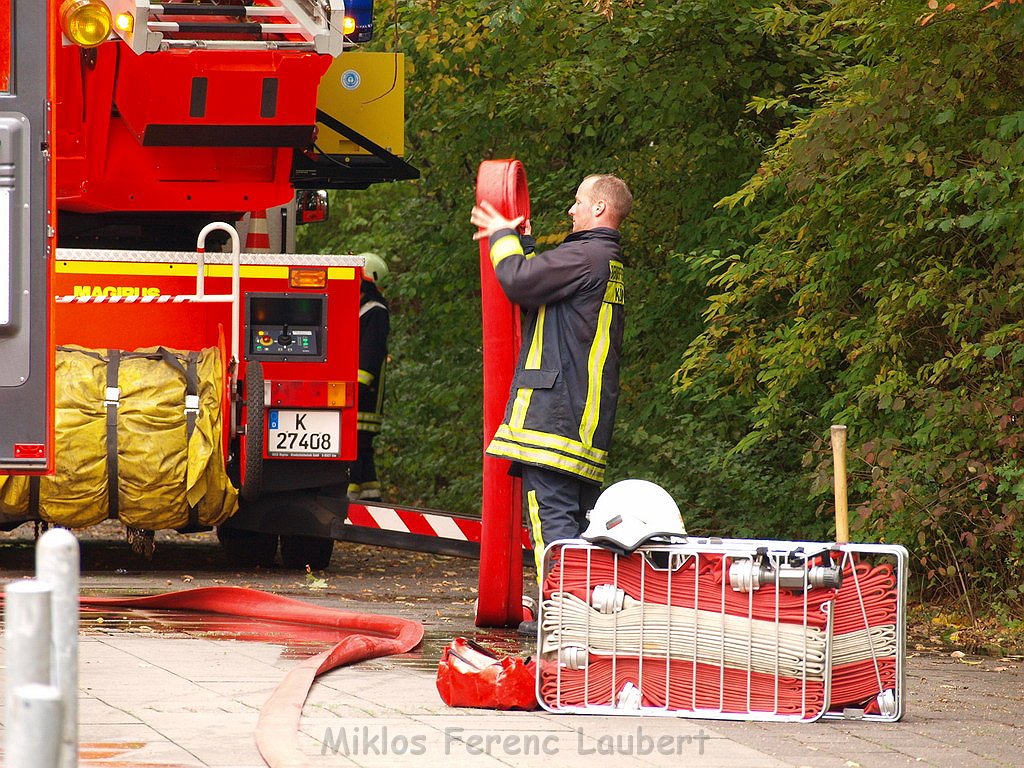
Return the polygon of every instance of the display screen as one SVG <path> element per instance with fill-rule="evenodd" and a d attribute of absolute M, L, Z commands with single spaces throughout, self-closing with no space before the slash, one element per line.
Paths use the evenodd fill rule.
<path fill-rule="evenodd" d="M 249 322 L 281 325 L 285 324 L 301 326 L 318 326 L 323 322 L 324 301 L 322 296 L 304 297 L 254 296 L 249 299 Z"/>

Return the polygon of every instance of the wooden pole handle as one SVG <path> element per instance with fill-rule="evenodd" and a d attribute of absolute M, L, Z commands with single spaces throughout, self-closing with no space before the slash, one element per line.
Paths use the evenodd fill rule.
<path fill-rule="evenodd" d="M 833 457 L 836 536 L 836 542 L 840 544 L 849 543 L 849 529 L 846 454 L 847 430 L 845 425 L 831 425 L 831 442 Z"/>

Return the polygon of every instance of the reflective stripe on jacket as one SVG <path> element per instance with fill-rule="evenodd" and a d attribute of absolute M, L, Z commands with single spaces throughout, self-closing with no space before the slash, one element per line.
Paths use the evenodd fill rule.
<path fill-rule="evenodd" d="M 490 455 L 564 472 L 595 483 L 603 482 L 618 395 L 618 380 L 624 321 L 624 273 L 618 231 L 604 227 L 570 234 L 560 246 L 541 253 L 525 254 L 519 236 L 509 229 L 492 234 L 490 255 L 498 280 L 509 299 L 520 305 L 524 313 L 523 343 L 503 421 L 486 450 Z"/>

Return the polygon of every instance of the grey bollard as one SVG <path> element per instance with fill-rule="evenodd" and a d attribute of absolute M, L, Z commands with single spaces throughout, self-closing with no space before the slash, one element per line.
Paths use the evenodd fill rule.
<path fill-rule="evenodd" d="M 5 750 L 5 765 L 9 768 L 56 768 L 60 765 L 61 739 L 61 693 L 55 686 L 30 683 L 15 688 L 12 695 L 13 707 L 9 720 L 17 724 L 16 728 L 8 728 Z"/>
<path fill-rule="evenodd" d="M 77 538 L 67 529 L 55 528 L 49 530 L 38 539 L 36 546 L 36 578 L 52 587 L 51 606 L 52 643 L 50 653 L 51 666 L 50 681 L 60 692 L 63 722 L 61 734 L 60 768 L 75 768 L 78 764 L 78 661 L 79 639 L 79 544 Z"/>
<path fill-rule="evenodd" d="M 5 735 L 8 753 L 12 742 L 24 729 L 17 719 L 20 710 L 15 706 L 14 693 L 21 685 L 34 684 L 50 685 L 51 609 L 51 599 L 52 587 L 48 584 L 32 580 L 25 579 L 10 583 L 5 588 L 4 612 L 6 659 L 5 707 L 7 713 Z"/>
<path fill-rule="evenodd" d="M 6 585 L 4 611 L 7 677 L 6 702 L 10 707 L 14 689 L 20 685 L 31 683 L 50 684 L 51 611 L 52 587 L 48 584 L 34 580 L 24 579 Z"/>

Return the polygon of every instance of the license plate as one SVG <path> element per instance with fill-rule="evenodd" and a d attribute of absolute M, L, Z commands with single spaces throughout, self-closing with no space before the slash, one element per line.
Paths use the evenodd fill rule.
<path fill-rule="evenodd" d="M 272 457 L 293 456 L 328 458 L 340 456 L 340 411 L 289 410 L 271 409 L 268 415 L 268 433 L 267 454 Z"/>

